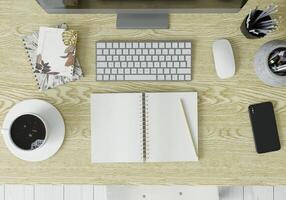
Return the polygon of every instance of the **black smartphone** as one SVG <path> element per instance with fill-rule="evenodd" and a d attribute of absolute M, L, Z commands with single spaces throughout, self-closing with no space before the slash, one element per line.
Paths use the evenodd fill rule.
<path fill-rule="evenodd" d="M 248 110 L 249 110 L 250 119 L 252 127 L 254 138 L 257 153 L 263 153 L 280 150 L 281 146 L 280 145 L 279 137 L 277 128 L 273 106 L 271 102 L 263 102 L 265 103 L 254 104 L 249 106 Z"/>

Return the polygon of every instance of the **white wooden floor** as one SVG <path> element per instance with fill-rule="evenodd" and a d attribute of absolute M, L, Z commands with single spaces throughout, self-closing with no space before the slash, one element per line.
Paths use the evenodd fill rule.
<path fill-rule="evenodd" d="M 0 200 L 105 200 L 105 186 L 89 185 L 14 185 L 8 184 L 6 185 L 0 185 Z M 286 186 L 237 186 L 231 187 L 219 187 L 220 200 L 286 200 Z"/>

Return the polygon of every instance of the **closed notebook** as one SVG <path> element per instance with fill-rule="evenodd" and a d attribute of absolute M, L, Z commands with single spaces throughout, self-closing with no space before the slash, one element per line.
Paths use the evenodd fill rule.
<path fill-rule="evenodd" d="M 122 162 L 163 162 L 186 161 L 198 161 L 198 128 L 197 105 L 197 92 L 177 92 L 175 93 L 126 93 L 104 94 L 95 94 L 91 95 L 91 126 L 92 148 L 91 156 L 92 162 L 97 163 Z"/>

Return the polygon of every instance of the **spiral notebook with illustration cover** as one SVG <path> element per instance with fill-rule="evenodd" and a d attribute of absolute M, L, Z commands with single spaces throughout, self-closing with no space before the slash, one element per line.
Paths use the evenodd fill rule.
<path fill-rule="evenodd" d="M 124 93 L 102 94 L 95 94 L 91 95 L 91 130 L 92 146 L 91 159 L 93 163 L 132 162 L 165 162 L 188 161 L 198 161 L 198 128 L 197 105 L 197 92 L 176 92 L 174 93 Z"/>
<path fill-rule="evenodd" d="M 56 87 L 67 83 L 73 81 L 79 80 L 83 75 L 82 70 L 78 61 L 75 57 L 76 36 L 74 31 L 66 31 L 64 24 L 59 26 L 59 28 L 54 28 L 40 27 L 40 35 L 37 31 L 31 34 L 23 37 L 23 42 L 31 64 L 34 75 L 38 85 L 38 88 L 42 91 Z M 69 38 L 69 40 L 65 40 L 63 39 Z"/>

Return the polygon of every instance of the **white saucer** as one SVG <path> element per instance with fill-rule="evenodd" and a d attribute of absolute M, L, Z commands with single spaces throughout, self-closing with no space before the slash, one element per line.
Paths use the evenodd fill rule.
<path fill-rule="evenodd" d="M 5 118 L 3 123 L 2 132 L 4 139 L 5 143 L 10 151 L 17 157 L 23 160 L 28 161 L 40 161 L 48 159 L 52 156 L 58 151 L 62 144 L 64 139 L 65 133 L 65 128 L 64 121 L 60 113 L 54 106 L 43 100 L 32 99 L 30 100 L 26 100 L 19 103 L 12 107 L 10 111 L 7 114 Z M 12 141 L 10 136 L 7 131 L 12 122 L 20 115 L 26 113 L 33 113 L 39 115 L 44 121 L 48 128 L 49 126 L 47 140 L 43 146 L 37 149 L 33 150 L 23 150 L 15 146 Z"/>

